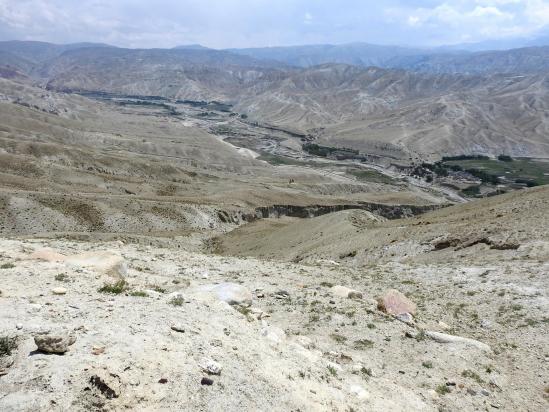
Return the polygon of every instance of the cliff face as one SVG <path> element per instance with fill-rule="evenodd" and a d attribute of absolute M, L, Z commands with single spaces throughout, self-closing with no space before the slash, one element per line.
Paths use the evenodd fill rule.
<path fill-rule="evenodd" d="M 355 209 L 369 211 L 388 219 L 394 219 L 410 217 L 440 208 L 445 206 L 435 205 L 427 205 L 423 206 L 413 205 L 389 205 L 381 204 L 360 202 L 362 203 L 343 205 L 316 205 L 306 206 L 284 205 L 275 205 L 256 208 L 256 216 L 263 218 L 275 218 L 284 216 L 302 218 L 311 218 L 345 210 L 351 210 Z"/>

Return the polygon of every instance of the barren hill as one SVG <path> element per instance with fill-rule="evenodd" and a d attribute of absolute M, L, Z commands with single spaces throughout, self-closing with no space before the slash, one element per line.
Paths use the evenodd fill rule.
<path fill-rule="evenodd" d="M 22 43 L 4 47 L 11 57 L 6 61 L 18 71 L 5 71 L 5 77 L 29 76 L 47 84 L 47 88 L 58 91 L 104 93 L 145 97 L 155 96 L 174 100 L 202 102 L 220 101 L 234 106 L 235 110 L 255 121 L 312 136 L 321 143 L 341 147 L 350 147 L 376 154 L 390 152 L 400 158 L 466 154 L 477 154 L 545 157 L 549 155 L 545 112 L 547 105 L 547 79 L 542 70 L 521 70 L 513 62 L 539 68 L 544 49 L 521 49 L 500 55 L 482 54 L 467 55 L 468 62 L 500 62 L 510 69 L 502 75 L 496 66 L 481 71 L 454 69 L 452 74 L 436 69 L 410 71 L 329 64 L 304 69 L 288 67 L 283 64 L 228 52 L 205 49 L 136 50 L 74 45 L 61 52 L 58 47 L 46 47 L 42 53 L 38 53 L 39 61 L 30 61 L 28 50 L 39 46 Z M 449 56 L 458 60 L 466 57 Z"/>

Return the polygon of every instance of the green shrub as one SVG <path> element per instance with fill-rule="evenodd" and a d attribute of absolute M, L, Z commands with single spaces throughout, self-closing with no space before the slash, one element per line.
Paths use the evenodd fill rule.
<path fill-rule="evenodd" d="M 184 303 L 184 298 L 181 296 L 175 296 L 177 297 L 173 297 L 169 302 L 171 305 L 176 306 L 182 306 Z"/>
<path fill-rule="evenodd" d="M 0 357 L 8 356 L 12 355 L 11 354 L 13 350 L 17 349 L 17 343 L 16 338 L 12 337 L 2 336 L 4 337 L 0 337 Z"/>
<path fill-rule="evenodd" d="M 104 285 L 100 288 L 97 290 L 101 293 L 112 294 L 120 294 L 126 291 L 127 289 L 127 283 L 123 280 L 121 280 L 113 284 L 106 284 Z"/>
<path fill-rule="evenodd" d="M 451 392 L 448 386 L 444 384 L 443 384 L 436 386 L 435 390 L 438 394 L 443 395 L 447 394 Z"/>
<path fill-rule="evenodd" d="M 130 291 L 130 296 L 137 297 L 148 297 L 149 295 L 144 291 L 132 291 L 131 293 Z"/>

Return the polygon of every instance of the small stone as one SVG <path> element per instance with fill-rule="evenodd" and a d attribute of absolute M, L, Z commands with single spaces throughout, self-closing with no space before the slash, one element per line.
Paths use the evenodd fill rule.
<path fill-rule="evenodd" d="M 67 289 L 62 287 L 57 287 L 51 290 L 54 295 L 63 295 L 67 293 Z"/>
<path fill-rule="evenodd" d="M 19 330 L 23 329 L 23 324 L 19 323 L 17 324 L 16 325 L 16 329 Z"/>
<path fill-rule="evenodd" d="M 416 304 L 409 299 L 403 294 L 395 289 L 389 289 L 383 296 L 378 299 L 378 308 L 386 313 L 393 315 L 397 315 L 405 313 L 408 313 L 415 316 L 416 310 Z"/>
<path fill-rule="evenodd" d="M 62 354 L 68 351 L 70 346 L 76 341 L 76 337 L 66 334 L 40 334 L 33 337 L 39 351 L 47 353 L 53 353 Z"/>
<path fill-rule="evenodd" d="M 418 334 L 418 332 L 414 331 L 406 331 L 405 333 L 405 337 L 414 339 L 417 338 Z"/>
<path fill-rule="evenodd" d="M 489 330 L 493 328 L 493 325 L 491 321 L 487 319 L 482 319 L 480 322 L 480 326 L 484 329 L 485 329 Z"/>
<path fill-rule="evenodd" d="M 218 363 L 211 359 L 207 358 L 204 358 L 200 361 L 199 366 L 207 373 L 213 375 L 220 375 L 222 370 L 222 366 Z"/>
<path fill-rule="evenodd" d="M 442 321 L 439 321 L 438 324 L 439 327 L 444 330 L 448 330 L 452 328 L 449 325 Z"/>
<path fill-rule="evenodd" d="M 159 379 L 158 383 L 162 384 L 166 384 L 168 381 L 168 379 L 164 378 L 160 378 L 162 379 Z"/>
<path fill-rule="evenodd" d="M 181 324 L 173 324 L 169 327 L 173 330 L 177 332 L 184 333 L 185 331 L 185 329 L 183 325 Z"/>
<path fill-rule="evenodd" d="M 315 348 L 315 344 L 313 342 L 309 337 L 300 335 L 296 337 L 296 342 L 300 345 L 306 349 L 313 349 Z"/>
<path fill-rule="evenodd" d="M 104 347 L 97 346 L 93 346 L 92 349 L 92 354 L 95 355 L 99 355 L 105 352 L 105 347 L 103 346 Z"/>
<path fill-rule="evenodd" d="M 409 313 L 402 313 L 397 315 L 396 314 L 396 319 L 404 323 L 409 324 L 413 324 L 414 322 L 413 316 Z"/>
<path fill-rule="evenodd" d="M 290 293 L 284 290 L 280 290 L 280 291 L 275 292 L 274 297 L 277 299 L 289 299 L 290 297 Z"/>
<path fill-rule="evenodd" d="M 489 393 L 491 392 L 485 389 L 481 389 L 481 391 L 480 391 L 482 395 L 486 396 L 490 396 L 491 393 Z"/>
<path fill-rule="evenodd" d="M 214 381 L 211 379 L 207 377 L 203 377 L 201 380 L 201 385 L 205 385 L 209 386 L 213 385 Z"/>
<path fill-rule="evenodd" d="M 467 388 L 467 393 L 472 396 L 476 396 L 477 395 L 477 391 L 475 389 L 471 388 Z"/>
<path fill-rule="evenodd" d="M 344 298 L 357 299 L 361 299 L 363 296 L 362 292 L 339 285 L 338 285 L 331 287 L 331 292 L 336 296 Z"/>
<path fill-rule="evenodd" d="M 498 376 L 491 375 L 489 380 L 490 384 L 491 385 L 501 389 L 502 388 L 502 384 Z"/>

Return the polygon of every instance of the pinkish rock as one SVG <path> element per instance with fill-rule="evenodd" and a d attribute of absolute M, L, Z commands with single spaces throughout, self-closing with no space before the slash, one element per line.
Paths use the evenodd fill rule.
<path fill-rule="evenodd" d="M 389 289 L 382 297 L 378 298 L 378 308 L 383 311 L 394 316 L 406 313 L 412 314 L 412 315 L 416 313 L 416 304 L 406 297 L 405 295 L 398 291 L 393 289 Z"/>

